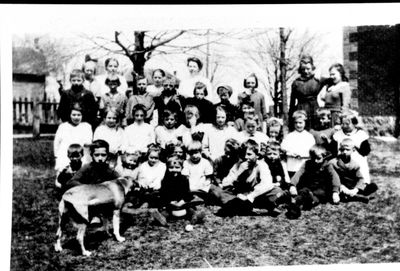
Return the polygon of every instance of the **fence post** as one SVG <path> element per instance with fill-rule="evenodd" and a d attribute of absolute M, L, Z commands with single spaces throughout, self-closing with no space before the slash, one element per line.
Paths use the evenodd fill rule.
<path fill-rule="evenodd" d="M 33 105 L 33 131 L 32 129 L 33 134 L 33 138 L 39 138 L 40 136 L 40 124 L 41 120 L 40 115 L 41 115 L 40 108 L 41 102 L 40 104 L 39 98 L 36 98 Z"/>

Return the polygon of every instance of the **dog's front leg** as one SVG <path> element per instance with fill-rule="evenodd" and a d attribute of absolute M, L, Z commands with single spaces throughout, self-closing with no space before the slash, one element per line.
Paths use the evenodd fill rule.
<path fill-rule="evenodd" d="M 120 236 L 120 210 L 114 210 L 113 215 L 113 231 L 114 235 L 117 240 L 117 241 L 121 242 L 125 241 L 125 238 Z"/>
<path fill-rule="evenodd" d="M 80 245 L 82 253 L 82 255 L 86 256 L 90 256 L 91 254 L 91 252 L 86 250 L 84 244 L 84 237 L 86 229 L 86 224 L 80 224 L 77 226 L 78 230 L 77 235 L 77 239 Z"/>

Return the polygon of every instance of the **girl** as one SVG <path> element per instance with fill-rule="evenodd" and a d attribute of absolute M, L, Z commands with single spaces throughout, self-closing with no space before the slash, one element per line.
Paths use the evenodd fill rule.
<path fill-rule="evenodd" d="M 131 146 L 143 153 L 147 153 L 147 146 L 150 144 L 155 142 L 155 136 L 153 127 L 151 125 L 144 122 L 146 112 L 145 108 L 142 104 L 138 104 L 133 107 L 132 112 L 134 122 L 130 125 L 126 127 L 123 136 L 122 141 L 122 145 L 121 147 L 123 151 L 127 149 L 127 147 Z"/>
<path fill-rule="evenodd" d="M 312 57 L 307 55 L 301 57 L 298 72 L 301 75 L 292 83 L 292 89 L 290 98 L 289 115 L 290 116 L 297 110 L 304 110 L 309 117 L 309 121 L 307 126 L 308 130 L 316 124 L 316 110 L 318 107 L 317 97 L 319 92 L 321 88 L 320 81 L 314 77 L 314 72 L 315 68 Z M 293 131 L 293 120 L 294 119 L 290 118 L 289 128 Z"/>
<path fill-rule="evenodd" d="M 205 84 L 201 82 L 196 82 L 195 85 L 193 92 L 194 96 L 194 98 L 188 98 L 186 102 L 186 104 L 191 104 L 197 107 L 199 111 L 200 117 L 199 122 L 206 123 L 212 123 L 214 120 L 215 116 L 215 112 L 213 104 L 209 101 L 204 98 L 208 96 L 208 92 L 207 88 Z"/>
<path fill-rule="evenodd" d="M 224 154 L 224 148 L 226 140 L 232 137 L 237 139 L 237 130 L 233 127 L 227 125 L 227 112 L 221 105 L 216 108 L 216 115 L 215 120 L 212 126 L 206 131 L 205 138 L 205 144 L 207 149 L 208 147 L 209 157 L 213 160 Z"/>
<path fill-rule="evenodd" d="M 244 84 L 243 82 L 245 89 L 246 90 L 239 94 L 238 99 L 239 103 L 242 103 L 241 102 L 244 98 L 249 97 L 251 101 L 253 101 L 254 105 L 255 113 L 258 117 L 261 123 L 263 123 L 268 117 L 268 116 L 265 99 L 264 95 L 258 91 L 257 92 L 258 83 L 258 79 L 254 73 L 253 73 L 248 76 L 248 77 L 244 79 Z M 263 124 L 261 127 L 263 128 Z M 262 130 L 265 131 L 265 129 Z"/>
<path fill-rule="evenodd" d="M 184 145 L 179 141 L 176 144 L 172 143 L 168 143 L 166 146 L 166 155 L 167 159 L 172 156 L 176 156 L 180 159 L 184 161 L 187 157 L 186 153 L 186 149 Z"/>
<path fill-rule="evenodd" d="M 255 116 L 254 102 L 249 99 L 251 98 L 247 97 L 244 97 L 240 102 L 239 106 L 241 114 L 241 116 L 235 120 L 234 125 L 236 129 L 240 132 L 244 130 L 244 125 L 245 119 L 249 116 Z M 262 132 L 261 125 L 258 125 L 257 130 Z"/>
<path fill-rule="evenodd" d="M 100 102 L 99 108 L 101 116 L 105 118 L 105 112 L 108 108 L 112 107 L 116 108 L 115 109 L 118 113 L 118 115 L 123 116 L 125 112 L 125 110 L 127 99 L 125 94 L 117 91 L 118 86 L 122 85 L 121 84 L 119 79 L 116 75 L 114 78 L 107 78 L 105 82 L 105 83 L 108 87 L 108 89 L 105 94 L 101 97 Z"/>
<path fill-rule="evenodd" d="M 239 133 L 238 136 L 238 142 L 243 143 L 250 139 L 254 140 L 260 146 L 261 143 L 267 144 L 269 140 L 269 137 L 265 134 L 259 131 L 257 131 L 258 123 L 258 117 L 256 116 L 248 116 L 245 120 L 245 130 Z"/>
<path fill-rule="evenodd" d="M 270 140 L 271 141 L 275 141 L 279 143 L 283 142 L 282 141 L 283 135 L 282 127 L 283 125 L 283 121 L 284 120 L 273 117 L 271 117 L 267 122 L 267 135 L 269 136 Z"/>
<path fill-rule="evenodd" d="M 163 81 L 165 77 L 166 74 L 165 74 L 164 70 L 160 69 L 155 69 L 152 74 L 152 78 L 153 84 L 148 86 L 147 91 L 148 93 L 154 97 L 156 97 L 160 96 L 163 90 Z"/>
<path fill-rule="evenodd" d="M 348 82 L 348 79 L 345 74 L 344 68 L 342 64 L 337 63 L 332 65 L 329 69 L 330 75 L 330 79 L 326 85 L 322 89 L 318 96 L 318 101 L 321 107 L 325 106 L 327 108 L 331 111 L 331 116 L 333 125 L 340 125 L 340 121 L 339 114 L 344 110 L 349 109 L 351 100 L 351 93 L 350 86 Z"/>
<path fill-rule="evenodd" d="M 108 88 L 108 87 L 105 82 L 107 78 L 111 78 L 118 77 L 120 84 L 117 89 L 119 93 L 125 94 L 128 88 L 127 82 L 124 76 L 120 75 L 118 72 L 119 63 L 117 59 L 115 58 L 108 58 L 105 60 L 105 64 L 106 74 L 104 74 L 97 76 L 97 79 L 101 85 L 101 96 L 102 96 L 107 92 Z"/>
<path fill-rule="evenodd" d="M 120 126 L 120 115 L 115 107 L 110 107 L 105 112 L 105 117 L 103 121 L 103 124 L 96 128 L 93 138 L 93 140 L 101 139 L 106 141 L 109 145 L 109 155 L 110 165 L 113 169 L 117 163 L 118 153 L 121 149 L 121 143 L 123 136 L 123 130 Z"/>
<path fill-rule="evenodd" d="M 164 110 L 163 117 L 163 121 L 164 121 L 163 125 L 160 125 L 155 128 L 155 137 L 156 143 L 160 144 L 161 148 L 165 150 L 167 142 L 168 143 L 174 143 L 174 144 L 178 142 L 178 138 L 177 140 L 178 135 L 176 126 L 177 122 L 177 115 L 176 113 L 169 110 Z"/>
<path fill-rule="evenodd" d="M 298 110 L 293 113 L 294 126 L 295 130 L 287 135 L 283 140 L 281 146 L 283 151 L 286 152 L 287 160 L 287 165 L 289 176 L 291 177 L 299 170 L 301 166 L 309 157 L 309 152 L 311 147 L 315 144 L 315 140 L 312 134 L 305 130 L 305 125 L 307 118 L 307 113 L 303 110 Z"/>
<path fill-rule="evenodd" d="M 201 72 L 203 65 L 199 58 L 193 57 L 189 57 L 187 60 L 187 65 L 189 73 L 189 78 L 181 81 L 179 85 L 178 94 L 183 96 L 185 98 L 193 97 L 193 95 L 192 91 L 194 88 L 196 82 L 201 82 L 205 84 L 207 89 L 211 91 L 213 89 L 210 81 L 205 77 L 201 75 L 200 74 L 200 70 Z M 207 96 L 208 101 L 214 102 L 216 97 L 215 97 L 214 93 L 209 93 L 211 94 Z"/>
<path fill-rule="evenodd" d="M 58 128 L 55 135 L 54 144 L 54 153 L 56 162 L 55 165 L 55 169 L 58 173 L 68 165 L 70 161 L 68 157 L 68 147 L 72 144 L 78 144 L 85 147 L 84 155 L 82 160 L 83 164 L 90 162 L 90 156 L 88 152 L 87 146 L 92 142 L 92 137 L 93 135 L 91 126 L 87 123 L 82 121 L 82 108 L 78 103 L 74 103 L 70 111 L 70 118 L 68 122 L 61 123 Z"/>
<path fill-rule="evenodd" d="M 233 105 L 229 100 L 232 95 L 233 91 L 232 87 L 228 85 L 222 85 L 217 88 L 217 93 L 220 99 L 220 103 L 216 104 L 215 103 L 215 107 L 220 106 L 224 107 L 227 113 L 228 124 L 229 123 L 233 123 L 237 117 L 238 113 L 238 111 L 237 106 Z"/>
<path fill-rule="evenodd" d="M 368 165 L 367 157 L 371 150 L 370 144 L 368 140 L 369 136 L 361 127 L 360 122 L 358 119 L 357 113 L 353 111 L 345 111 L 341 116 L 341 130 L 333 134 L 333 140 L 331 144 L 333 145 L 332 150 L 334 150 L 336 154 L 341 142 L 346 138 L 350 138 L 353 142 L 356 150 L 358 150 L 352 153 L 352 158 L 359 163 L 360 167 L 361 174 L 362 174 L 366 183 L 369 184 L 370 182 L 369 166 Z"/>

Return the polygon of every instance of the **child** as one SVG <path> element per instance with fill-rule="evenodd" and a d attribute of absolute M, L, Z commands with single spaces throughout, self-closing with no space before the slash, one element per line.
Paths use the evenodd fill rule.
<path fill-rule="evenodd" d="M 111 107 L 113 108 L 108 108 L 105 112 L 105 116 L 103 124 L 96 128 L 93 138 L 93 140 L 101 139 L 106 141 L 109 145 L 109 159 L 111 167 L 115 167 L 118 157 L 118 153 L 121 149 L 121 144 L 124 131 L 119 125 L 120 121 L 120 115 L 117 110 L 118 109 Z"/>
<path fill-rule="evenodd" d="M 118 71 L 119 63 L 117 59 L 115 58 L 107 58 L 105 61 L 104 65 L 106 70 L 106 74 L 98 75 L 96 79 L 101 83 L 101 96 L 108 91 L 109 87 L 105 83 L 107 78 L 111 78 L 118 77 L 120 84 L 117 88 L 118 92 L 123 93 L 123 94 L 127 91 L 128 87 L 127 81 L 126 81 L 125 77 L 119 74 Z"/>
<path fill-rule="evenodd" d="M 228 139 L 227 139 L 225 143 L 224 154 L 216 159 L 215 160 L 213 164 L 214 166 L 214 173 L 215 181 L 216 185 L 222 185 L 222 180 L 228 175 L 229 171 L 233 166 L 235 164 L 239 161 L 239 149 L 240 145 L 238 141 L 236 139 L 230 138 Z"/>
<path fill-rule="evenodd" d="M 290 185 L 290 178 L 287 169 L 286 163 L 281 160 L 281 148 L 279 143 L 275 141 L 270 141 L 266 147 L 266 151 L 265 154 L 264 159 L 270 169 L 273 180 L 274 185 L 280 187 L 284 190 L 288 190 Z"/>
<path fill-rule="evenodd" d="M 367 197 L 378 189 L 377 185 L 374 183 L 366 183 L 364 178 L 361 172 L 359 164 L 352 158 L 352 154 L 355 150 L 355 148 L 353 140 L 349 138 L 344 138 L 340 144 L 338 156 L 330 161 L 338 175 L 339 175 L 341 184 L 340 189 L 340 196 L 341 200 L 345 201 L 354 200 L 358 200 L 363 202 L 368 203 L 369 199 Z"/>
<path fill-rule="evenodd" d="M 307 129 L 310 129 L 310 127 L 314 127 L 316 123 L 316 111 L 318 107 L 317 97 L 321 87 L 320 81 L 314 77 L 314 73 L 315 67 L 311 56 L 306 55 L 301 57 L 298 72 L 300 75 L 292 84 L 292 89 L 290 98 L 289 115 L 290 117 L 297 110 L 304 110 L 307 114 L 309 118 Z M 290 119 L 289 126 L 290 130 L 293 130 L 294 126 L 292 117 Z"/>
<path fill-rule="evenodd" d="M 118 92 L 117 89 L 121 84 L 119 79 L 116 75 L 115 77 L 107 78 L 105 82 L 105 83 L 109 88 L 101 97 L 100 102 L 100 106 L 101 116 L 104 117 L 106 112 L 109 108 L 115 108 L 115 109 L 120 116 L 124 116 L 125 114 L 125 109 L 127 101 L 127 99 L 125 93 Z"/>
<path fill-rule="evenodd" d="M 147 92 L 154 97 L 156 97 L 160 96 L 163 90 L 163 81 L 165 77 L 166 74 L 165 74 L 164 70 L 160 69 L 155 69 L 152 73 L 152 78 L 153 84 L 148 86 L 147 88 Z"/>
<path fill-rule="evenodd" d="M 186 103 L 188 105 L 190 104 L 195 106 L 198 108 L 200 117 L 198 122 L 205 123 L 212 123 L 214 119 L 215 115 L 214 107 L 213 104 L 208 100 L 204 98 L 208 95 L 208 91 L 207 88 L 205 84 L 201 82 L 196 82 L 195 85 L 193 92 L 194 98 L 187 98 Z"/>
<path fill-rule="evenodd" d="M 196 214 L 193 208 L 190 207 L 190 202 L 192 198 L 190 191 L 189 181 L 187 176 L 182 175 L 183 161 L 176 156 L 170 156 L 167 161 L 167 171 L 161 183 L 160 196 L 162 210 L 161 214 L 158 210 L 154 210 L 152 213 L 153 218 L 163 226 L 167 225 L 167 219 L 169 220 L 174 218 L 177 219 L 185 218 L 190 220 L 191 224 L 195 224 L 203 221 L 204 217 L 204 213 Z"/>
<path fill-rule="evenodd" d="M 315 140 L 313 136 L 309 132 L 305 130 L 305 123 L 307 119 L 307 115 L 305 111 L 300 110 L 293 113 L 294 126 L 295 130 L 287 135 L 283 140 L 281 145 L 282 149 L 286 154 L 287 158 L 287 164 L 289 176 L 292 177 L 301 166 L 309 157 L 309 151 L 312 146 L 315 145 Z"/>
<path fill-rule="evenodd" d="M 67 182 L 66 187 L 68 189 L 75 186 L 82 184 L 98 184 L 105 181 L 116 179 L 121 176 L 114 170 L 110 168 L 107 162 L 108 157 L 109 153 L 109 144 L 105 141 L 100 139 L 94 141 L 90 146 L 90 153 L 92 158 L 92 162 L 83 166 L 72 178 L 72 179 Z"/>
<path fill-rule="evenodd" d="M 199 122 L 200 115 L 197 107 L 189 104 L 185 107 L 184 111 L 185 119 L 185 123 L 179 126 L 178 129 L 178 137 L 182 139 L 181 140 L 184 146 L 187 148 L 189 144 L 193 141 L 192 134 L 198 135 L 197 136 L 196 140 L 203 142 L 204 138 L 204 134 L 208 126 L 204 124 Z"/>
<path fill-rule="evenodd" d="M 268 118 L 268 114 L 266 106 L 265 99 L 264 95 L 258 91 L 257 92 L 258 83 L 258 79 L 254 73 L 253 73 L 248 76 L 248 77 L 244 79 L 244 83 L 245 91 L 239 94 L 238 99 L 239 105 L 243 99 L 247 97 L 249 97 L 251 101 L 253 101 L 254 105 L 255 113 L 258 117 L 261 123 L 262 123 Z M 263 125 L 260 126 L 263 127 Z"/>
<path fill-rule="evenodd" d="M 254 102 L 251 101 L 249 97 L 246 97 L 241 100 L 239 106 L 240 110 L 240 116 L 234 121 L 234 125 L 236 129 L 240 132 L 244 130 L 244 126 L 245 120 L 248 116 L 255 116 Z M 258 123 L 257 131 L 262 131 L 262 127 Z"/>
<path fill-rule="evenodd" d="M 82 165 L 82 158 L 84 154 L 84 150 L 82 146 L 78 144 L 71 144 L 68 148 L 68 153 L 67 155 L 70 160 L 70 161 L 69 165 L 64 168 L 58 175 L 56 179 L 55 184 L 58 189 L 60 189 L 61 195 L 65 192 L 65 187 L 66 183 L 70 180 L 81 167 Z"/>
<path fill-rule="evenodd" d="M 132 147 L 128 147 L 127 149 L 123 151 L 121 156 L 120 163 L 118 163 L 115 169 L 119 174 L 121 176 L 129 176 L 133 178 L 137 175 L 136 174 L 135 170 L 138 166 L 140 161 L 139 161 L 141 157 L 141 153 L 133 148 Z"/>
<path fill-rule="evenodd" d="M 145 76 L 140 76 L 137 78 L 136 85 L 137 93 L 132 95 L 127 102 L 126 107 L 126 120 L 128 125 L 134 121 L 133 113 L 133 109 L 137 104 L 141 104 L 144 108 L 146 114 L 144 120 L 146 123 L 150 123 L 152 121 L 154 108 L 155 108 L 154 99 L 147 91 L 147 80 Z"/>
<path fill-rule="evenodd" d="M 218 93 L 220 99 L 220 103 L 215 104 L 215 108 L 219 106 L 222 106 L 225 110 L 227 114 L 227 122 L 229 125 L 233 124 L 238 115 L 238 111 L 236 106 L 232 104 L 231 104 L 230 100 L 229 100 L 232 95 L 233 90 L 231 86 L 227 85 L 222 85 L 217 88 L 217 95 Z"/>
<path fill-rule="evenodd" d="M 210 162 L 202 157 L 202 146 L 201 142 L 197 141 L 192 141 L 188 146 L 187 150 L 190 158 L 184 161 L 183 166 L 182 175 L 186 176 L 189 180 L 190 191 L 200 196 L 201 197 L 206 198 L 211 186 L 212 181 L 213 177 L 213 168 Z"/>
<path fill-rule="evenodd" d="M 295 202 L 286 214 L 287 217 L 291 219 L 297 219 L 301 214 L 301 209 L 308 210 L 320 203 L 325 203 L 331 200 L 334 203 L 338 203 L 339 199 L 340 179 L 333 167 L 326 159 L 327 151 L 321 146 L 315 145 L 309 150 L 310 160 L 306 161 L 296 173 L 291 180 L 292 185 L 290 189 L 291 196 L 295 196 Z"/>
<path fill-rule="evenodd" d="M 182 142 L 180 141 L 176 142 L 178 143 L 170 143 L 166 144 L 166 150 L 165 148 L 166 158 L 173 156 L 176 156 L 183 161 L 185 161 L 187 157 L 186 150 L 186 149 Z"/>
<path fill-rule="evenodd" d="M 69 164 L 70 160 L 67 155 L 68 153 L 68 147 L 72 144 L 78 144 L 85 147 L 91 143 L 93 134 L 91 126 L 87 123 L 82 121 L 82 107 L 77 103 L 75 103 L 70 110 L 69 121 L 60 124 L 56 132 L 54 140 L 55 171 L 59 172 L 63 169 Z M 84 164 L 89 162 L 90 158 L 85 149 L 84 152 L 84 156 L 82 160 Z"/>
<path fill-rule="evenodd" d="M 334 155 L 336 154 L 341 142 L 346 138 L 352 139 L 355 147 L 356 151 L 352 153 L 353 159 L 360 165 L 360 169 L 366 183 L 370 183 L 370 178 L 369 167 L 367 157 L 371 150 L 370 144 L 368 140 L 369 138 L 368 134 L 363 130 L 361 129 L 359 121 L 356 112 L 352 111 L 345 111 L 341 116 L 341 130 L 334 133 L 332 142 L 331 143 L 331 149 Z"/>
<path fill-rule="evenodd" d="M 208 148 L 209 156 L 213 161 L 218 157 L 224 154 L 224 146 L 227 139 L 232 137 L 237 139 L 238 133 L 234 127 L 227 125 L 227 113 L 221 105 L 216 108 L 216 116 L 212 126 L 206 131 L 205 136 L 205 149 Z"/>
<path fill-rule="evenodd" d="M 155 136 L 153 127 L 149 124 L 145 123 L 144 119 L 146 114 L 146 110 L 144 106 L 140 104 L 138 104 L 133 107 L 132 112 L 134 123 L 133 123 L 125 128 L 122 140 L 122 150 L 126 150 L 129 146 L 133 147 L 137 150 L 141 151 L 142 153 L 146 153 L 148 145 L 155 142 Z"/>
<path fill-rule="evenodd" d="M 241 144 L 249 139 L 252 139 L 256 141 L 259 145 L 259 147 L 261 143 L 267 144 L 268 140 L 269 142 L 269 137 L 265 134 L 259 131 L 257 131 L 258 123 L 258 117 L 256 116 L 248 116 L 245 120 L 245 130 L 239 133 L 238 136 L 238 140 Z"/>
<path fill-rule="evenodd" d="M 267 164 L 262 160 L 258 160 L 259 148 L 257 143 L 253 140 L 249 139 L 242 146 L 244 153 L 244 161 L 240 161 L 232 167 L 228 175 L 222 180 L 222 191 L 218 192 L 218 197 L 222 204 L 222 208 L 216 213 L 220 216 L 224 216 L 245 215 L 251 213 L 253 207 L 267 209 L 272 214 L 276 214 L 276 207 L 281 204 L 289 202 L 290 198 L 289 193 L 283 192 L 281 188 L 273 185 L 271 174 Z"/>
<path fill-rule="evenodd" d="M 325 108 L 319 108 L 316 113 L 317 115 L 318 120 L 318 124 L 315 125 L 315 129 L 311 129 L 310 132 L 314 137 L 316 144 L 322 145 L 323 146 L 329 151 L 332 153 L 331 148 L 331 142 L 333 138 L 333 134 L 335 133 L 335 129 L 332 127 L 330 110 Z M 336 150 L 333 152 L 336 153 Z"/>
<path fill-rule="evenodd" d="M 282 132 L 283 121 L 282 119 L 274 118 L 276 117 L 272 117 L 268 119 L 267 124 L 267 136 L 269 137 L 270 141 L 275 141 L 279 143 L 281 143 L 283 138 L 283 130 Z"/>
<path fill-rule="evenodd" d="M 84 89 L 83 85 L 84 79 L 84 74 L 81 70 L 73 69 L 70 75 L 71 89 L 64 91 L 61 96 L 59 105 L 57 110 L 57 114 L 60 119 L 64 122 L 68 122 L 70 117 L 70 110 L 73 105 L 77 103 L 81 106 L 82 121 L 88 123 L 94 127 L 96 122 L 98 107 L 96 100 L 92 92 L 88 90 Z"/>
<path fill-rule="evenodd" d="M 161 148 L 164 149 L 166 148 L 166 143 L 177 143 L 178 141 L 177 136 L 178 138 L 178 132 L 176 127 L 177 121 L 177 113 L 171 111 L 166 109 L 165 111 L 164 109 L 162 120 L 163 118 L 163 125 L 160 125 L 155 128 L 155 139 L 156 143 L 160 144 Z"/>
<path fill-rule="evenodd" d="M 141 164 L 137 169 L 136 175 L 134 178 L 136 181 L 139 189 L 133 192 L 132 197 L 138 202 L 133 206 L 141 206 L 141 208 L 154 207 L 158 207 L 159 203 L 159 191 L 161 187 L 161 182 L 165 174 L 166 169 L 166 165 L 160 161 L 160 155 L 161 149 L 158 145 L 154 144 L 150 144 L 146 155 L 147 161 Z"/>

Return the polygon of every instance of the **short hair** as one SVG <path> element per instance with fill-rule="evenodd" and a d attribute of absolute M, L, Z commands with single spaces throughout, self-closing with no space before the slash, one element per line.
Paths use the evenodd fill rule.
<path fill-rule="evenodd" d="M 347 82 L 349 81 L 345 73 L 345 70 L 343 65 L 339 63 L 335 63 L 333 64 L 329 67 L 329 71 L 330 71 L 334 68 L 338 71 L 341 77 L 342 81 Z"/>
<path fill-rule="evenodd" d="M 118 111 L 116 107 L 106 107 L 104 113 L 103 117 L 105 121 L 106 116 L 107 118 L 108 113 L 114 113 L 116 117 L 117 122 L 119 123 L 121 120 L 123 116 L 121 115 L 124 115 L 119 112 L 121 111 Z"/>
<path fill-rule="evenodd" d="M 97 69 L 97 62 L 95 62 L 95 61 L 91 59 L 89 60 L 86 61 L 86 59 L 84 63 L 82 66 L 82 71 L 84 72 L 86 68 L 87 65 L 94 65 L 93 67 L 94 71 L 95 72 L 93 72 L 95 76 Z"/>
<path fill-rule="evenodd" d="M 360 122 L 358 118 L 358 112 L 357 112 L 353 110 L 345 110 L 340 114 L 340 118 L 342 122 L 345 119 L 349 119 L 354 126 L 358 126 Z"/>
<path fill-rule="evenodd" d="M 331 118 L 331 111 L 329 109 L 325 108 L 319 108 L 316 110 L 316 114 L 318 117 L 322 117 L 327 116 L 329 118 Z"/>
<path fill-rule="evenodd" d="M 193 95 L 195 95 L 197 89 L 204 89 L 204 95 L 207 96 L 208 96 L 208 92 L 207 87 L 203 82 L 198 81 L 197 83 L 196 81 L 193 91 Z"/>
<path fill-rule="evenodd" d="M 347 144 L 353 147 L 355 146 L 353 139 L 349 138 L 345 138 L 340 142 L 339 146 L 346 144 Z"/>
<path fill-rule="evenodd" d="M 123 150 L 122 155 L 131 154 L 140 156 L 141 154 L 140 150 L 139 150 L 132 146 L 129 146 Z"/>
<path fill-rule="evenodd" d="M 216 117 L 218 112 L 224 112 L 226 116 L 226 122 L 228 121 L 229 115 L 229 114 L 225 108 L 226 107 L 224 107 L 220 105 L 216 107 L 215 110 L 215 117 L 213 121 L 213 124 L 216 125 L 217 125 L 216 122 Z"/>
<path fill-rule="evenodd" d="M 174 76 L 168 75 L 166 76 L 165 77 L 163 81 L 163 84 L 168 81 L 172 83 L 174 86 L 175 88 L 176 82 L 176 78 Z"/>
<path fill-rule="evenodd" d="M 179 141 L 175 143 L 171 142 L 166 144 L 165 149 L 167 156 L 168 157 L 173 155 L 175 148 L 181 148 L 183 151 L 183 155 L 185 158 L 186 154 L 186 149 L 183 143 Z"/>
<path fill-rule="evenodd" d="M 153 75 L 157 72 L 158 72 L 163 76 L 161 77 L 165 77 L 166 74 L 165 71 L 159 68 L 154 70 L 153 69 L 152 76 L 153 77 L 155 76 Z"/>
<path fill-rule="evenodd" d="M 200 141 L 194 140 L 192 141 L 188 144 L 187 149 L 188 153 L 190 154 L 200 151 L 201 153 L 202 149 L 202 143 Z"/>
<path fill-rule="evenodd" d="M 157 152 L 160 157 L 161 150 L 162 150 L 160 145 L 156 143 L 152 143 L 147 146 L 148 150 L 147 148 L 146 158 L 148 159 L 149 155 L 153 152 Z"/>
<path fill-rule="evenodd" d="M 145 116 L 147 112 L 147 111 L 145 106 L 142 104 L 136 104 L 132 109 L 132 115 L 133 119 L 136 112 L 137 111 L 141 110 L 144 114 Z"/>
<path fill-rule="evenodd" d="M 69 146 L 67 152 L 67 156 L 69 157 L 73 157 L 77 155 L 81 156 L 81 158 L 84 154 L 84 150 L 83 148 L 80 144 L 74 143 L 70 145 Z"/>
<path fill-rule="evenodd" d="M 257 155 L 259 154 L 259 147 L 258 143 L 254 140 L 253 139 L 249 139 L 243 143 L 242 144 L 242 148 L 244 152 L 244 153 L 249 149 Z"/>
<path fill-rule="evenodd" d="M 105 148 L 108 155 L 109 151 L 109 145 L 107 141 L 100 139 L 96 139 L 98 140 L 94 140 L 90 146 L 90 151 L 91 155 L 93 154 L 95 150 L 101 148 Z"/>
<path fill-rule="evenodd" d="M 240 101 L 240 109 L 244 108 L 243 107 L 243 105 L 247 105 L 254 108 L 254 103 L 249 96 L 247 96 L 243 98 Z"/>
<path fill-rule="evenodd" d="M 255 78 L 255 82 L 256 82 L 255 88 L 259 87 L 258 86 L 258 79 L 256 75 L 254 74 L 256 73 L 252 73 L 244 79 L 243 84 L 246 89 L 247 87 L 247 79 L 251 77 Z"/>
<path fill-rule="evenodd" d="M 111 58 L 107 58 L 105 61 L 105 67 L 107 67 L 111 61 L 115 61 L 117 64 L 118 67 L 119 65 L 119 63 L 117 59 L 112 57 Z"/>
<path fill-rule="evenodd" d="M 233 90 L 231 86 L 227 85 L 220 85 L 222 86 L 218 86 L 217 89 L 217 94 L 220 95 L 222 93 L 228 93 L 228 94 L 230 98 L 233 92 Z"/>
<path fill-rule="evenodd" d="M 327 157 L 328 153 L 327 149 L 321 145 L 317 144 L 316 144 L 312 146 L 309 151 L 309 154 L 311 158 L 316 156 L 320 154 L 321 155 L 325 158 Z"/>
<path fill-rule="evenodd" d="M 226 147 L 232 152 L 237 153 L 239 151 L 240 145 L 240 144 L 236 139 L 232 138 L 228 138 L 225 143 L 225 147 Z"/>
<path fill-rule="evenodd" d="M 146 80 L 146 83 L 148 83 L 147 77 L 143 75 L 138 75 L 136 78 L 136 83 L 141 80 Z"/>
<path fill-rule="evenodd" d="M 259 117 L 256 115 L 249 115 L 251 116 L 247 116 L 244 120 L 244 124 L 245 124 L 250 121 L 255 121 L 258 126 L 259 124 Z"/>
<path fill-rule="evenodd" d="M 301 65 L 304 64 L 311 64 L 312 69 L 315 70 L 314 62 L 312 56 L 308 55 L 304 55 L 302 56 L 301 56 L 299 64 L 298 73 L 301 73 Z"/>
<path fill-rule="evenodd" d="M 189 57 L 187 60 L 187 65 L 189 65 L 189 62 L 195 62 L 198 66 L 200 71 L 201 70 L 202 70 L 203 65 L 200 59 L 196 57 Z"/>
<path fill-rule="evenodd" d="M 189 113 L 195 115 L 198 120 L 200 117 L 200 113 L 198 108 L 197 107 L 197 106 L 189 104 L 185 107 L 184 112 L 185 117 L 186 119 Z"/>
<path fill-rule="evenodd" d="M 177 121 L 177 112 L 173 111 L 169 109 L 164 109 L 164 111 L 162 113 L 162 117 L 163 121 L 164 119 L 169 117 L 169 116 L 173 115 Z"/>
<path fill-rule="evenodd" d="M 74 102 L 76 103 L 71 104 L 70 109 L 70 113 L 74 110 L 83 113 L 84 110 L 82 105 L 78 102 Z"/>
<path fill-rule="evenodd" d="M 276 151 L 280 152 L 281 151 L 281 147 L 280 143 L 279 143 L 275 141 L 269 141 L 267 145 L 266 146 L 267 153 L 269 151 Z"/>
<path fill-rule="evenodd" d="M 82 80 L 85 80 L 85 76 L 83 71 L 79 69 L 73 69 L 70 74 L 70 81 L 73 78 L 77 77 L 81 77 Z"/>
<path fill-rule="evenodd" d="M 111 79 L 107 77 L 105 81 L 105 83 L 107 86 L 112 83 L 116 83 L 118 87 L 119 86 L 121 85 L 120 79 L 117 77 L 115 79 Z"/>
<path fill-rule="evenodd" d="M 176 155 L 171 155 L 173 156 L 168 157 L 166 162 L 167 168 L 171 166 L 172 165 L 176 165 L 176 164 L 180 166 L 181 167 L 183 167 L 183 160 L 181 159 Z"/>
<path fill-rule="evenodd" d="M 274 127 L 278 126 L 282 127 L 283 125 L 283 120 L 275 117 L 272 117 L 267 120 L 267 127 Z"/>
<path fill-rule="evenodd" d="M 294 120 L 301 119 L 305 121 L 307 120 L 307 115 L 306 111 L 302 110 L 298 110 L 294 112 L 292 116 Z"/>

